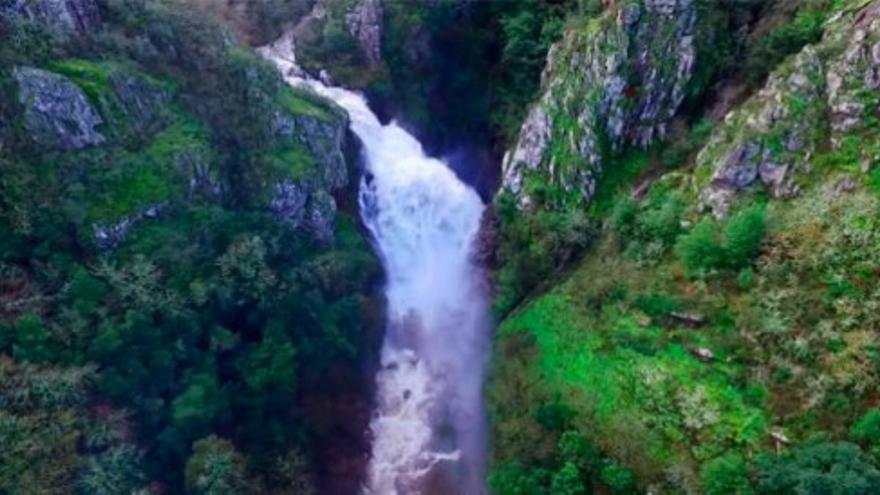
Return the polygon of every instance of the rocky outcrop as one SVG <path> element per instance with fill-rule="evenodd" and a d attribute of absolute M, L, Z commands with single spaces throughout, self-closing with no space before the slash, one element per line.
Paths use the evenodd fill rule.
<path fill-rule="evenodd" d="M 118 131 L 124 129 L 123 133 L 142 139 L 160 131 L 166 122 L 167 112 L 167 106 L 171 99 L 171 95 L 156 84 L 143 77 L 136 74 L 120 71 L 111 75 L 109 81 L 112 93 L 109 98 L 102 101 L 106 115 L 111 119 L 115 116 L 124 122 L 119 122 Z"/>
<path fill-rule="evenodd" d="M 346 16 L 346 26 L 350 34 L 356 39 L 370 64 L 375 64 L 381 62 L 381 44 L 383 12 L 382 0 L 359 0 L 352 10 Z"/>
<path fill-rule="evenodd" d="M 880 103 L 880 2 L 871 2 L 868 6 L 841 14 L 826 25 L 826 33 L 820 45 L 807 47 L 772 74 L 764 88 L 737 110 L 727 115 L 723 124 L 715 130 L 708 144 L 698 155 L 698 176 L 709 177 L 701 192 L 702 204 L 720 218 L 726 215 L 737 193 L 760 187 L 778 199 L 799 194 L 801 177 L 808 172 L 821 149 L 830 146 L 826 154 L 832 157 L 836 154 L 847 161 L 854 160 L 865 171 L 880 159 L 880 147 L 871 140 L 859 143 L 859 133 L 869 125 L 867 117 L 876 113 Z"/>
<path fill-rule="evenodd" d="M 39 145 L 54 149 L 69 150 L 80 149 L 105 142 L 105 137 L 95 129 L 105 121 L 91 104 L 81 89 L 66 77 L 44 70 L 28 67 L 16 67 L 13 74 L 19 88 L 19 100 L 24 109 L 24 125 L 31 139 Z"/>
<path fill-rule="evenodd" d="M 99 250 L 103 251 L 112 250 L 124 243 L 133 227 L 137 224 L 144 220 L 158 218 L 162 211 L 167 205 L 165 204 L 156 204 L 137 212 L 122 218 L 112 223 L 97 223 L 92 226 L 95 245 Z"/>
<path fill-rule="evenodd" d="M 665 136 L 668 123 L 675 115 L 684 99 L 695 70 L 698 36 L 711 30 L 697 30 L 701 11 L 693 0 L 644 0 L 614 7 L 587 26 L 570 29 L 561 41 L 552 47 L 542 79 L 542 95 L 539 102 L 532 108 L 520 132 L 517 144 L 505 157 L 502 188 L 516 196 L 520 208 L 531 205 L 530 177 L 542 185 L 561 189 L 566 201 L 587 202 L 591 199 L 608 153 L 629 145 L 647 147 Z"/>
<path fill-rule="evenodd" d="M 96 0 L 12 0 L 12 5 L 6 8 L 9 14 L 24 17 L 44 25 L 57 32 L 72 33 L 89 33 L 97 31 L 101 24 L 100 12 Z"/>

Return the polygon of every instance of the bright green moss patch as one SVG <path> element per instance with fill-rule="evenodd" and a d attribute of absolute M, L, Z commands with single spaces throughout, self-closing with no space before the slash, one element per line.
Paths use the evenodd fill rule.
<path fill-rule="evenodd" d="M 189 186 L 189 175 L 194 172 L 187 169 L 182 154 L 189 153 L 208 163 L 211 157 L 204 128 L 196 121 L 182 116 L 180 121 L 161 132 L 141 150 L 116 150 L 105 156 L 99 151 L 90 153 L 94 156 L 100 154 L 102 158 L 90 172 L 89 191 L 86 201 L 90 204 L 88 216 L 92 222 L 112 222 L 150 207 L 172 200 L 183 193 Z"/>
<path fill-rule="evenodd" d="M 319 171 L 313 153 L 300 143 L 296 143 L 289 146 L 280 147 L 270 151 L 268 155 L 273 170 L 275 170 L 279 177 L 295 180 L 313 176 Z"/>
<path fill-rule="evenodd" d="M 334 113 L 330 108 L 329 103 L 318 96 L 306 90 L 292 87 L 285 85 L 279 92 L 279 102 L 284 109 L 296 115 L 306 115 L 314 117 L 326 122 L 330 122 L 334 120 Z"/>

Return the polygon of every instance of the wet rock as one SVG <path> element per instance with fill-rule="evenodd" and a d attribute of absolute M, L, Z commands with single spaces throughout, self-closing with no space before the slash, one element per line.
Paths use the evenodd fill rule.
<path fill-rule="evenodd" d="M 368 61 L 373 65 L 381 61 L 381 42 L 384 12 L 381 0 L 360 0 L 346 16 L 346 25 L 350 34 L 357 40 Z"/>
<path fill-rule="evenodd" d="M 46 147 L 64 150 L 80 149 L 105 142 L 105 137 L 95 129 L 105 122 L 78 86 L 65 77 L 48 71 L 29 67 L 15 67 L 13 74 L 19 89 L 19 100 L 24 108 L 24 125 L 31 139 L 38 144 Z"/>
<path fill-rule="evenodd" d="M 101 24 L 100 12 L 96 0 L 12 0 L 12 5 L 6 9 L 12 14 L 33 20 L 57 32 L 70 33 L 91 33 L 97 31 Z M 0 14 L 4 14 L 2 5 L 0 6 Z"/>

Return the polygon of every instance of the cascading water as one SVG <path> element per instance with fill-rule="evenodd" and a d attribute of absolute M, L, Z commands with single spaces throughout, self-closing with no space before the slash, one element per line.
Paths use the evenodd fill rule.
<path fill-rule="evenodd" d="M 396 124 L 382 125 L 359 94 L 298 77 L 290 37 L 286 37 L 260 51 L 280 68 L 290 84 L 306 85 L 343 107 L 350 114 L 351 128 L 363 143 L 366 172 L 360 187 L 361 214 L 374 239 L 383 260 L 387 276 L 388 322 L 377 379 L 377 405 L 371 424 L 373 447 L 364 493 L 378 495 L 409 494 L 449 494 L 476 495 L 484 493 L 485 423 L 482 401 L 482 383 L 488 344 L 487 305 L 479 270 L 469 259 L 484 207 L 477 194 L 440 161 L 426 156 L 419 142 Z"/>

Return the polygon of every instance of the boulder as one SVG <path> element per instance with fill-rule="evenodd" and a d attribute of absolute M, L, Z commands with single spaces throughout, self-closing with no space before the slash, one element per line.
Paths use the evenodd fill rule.
<path fill-rule="evenodd" d="M 105 122 L 80 88 L 66 77 L 40 69 L 29 67 L 16 67 L 13 72 L 19 91 L 19 100 L 24 108 L 24 125 L 31 139 L 39 145 L 54 149 L 67 150 L 80 149 L 105 142 L 105 137 L 95 129 Z"/>

